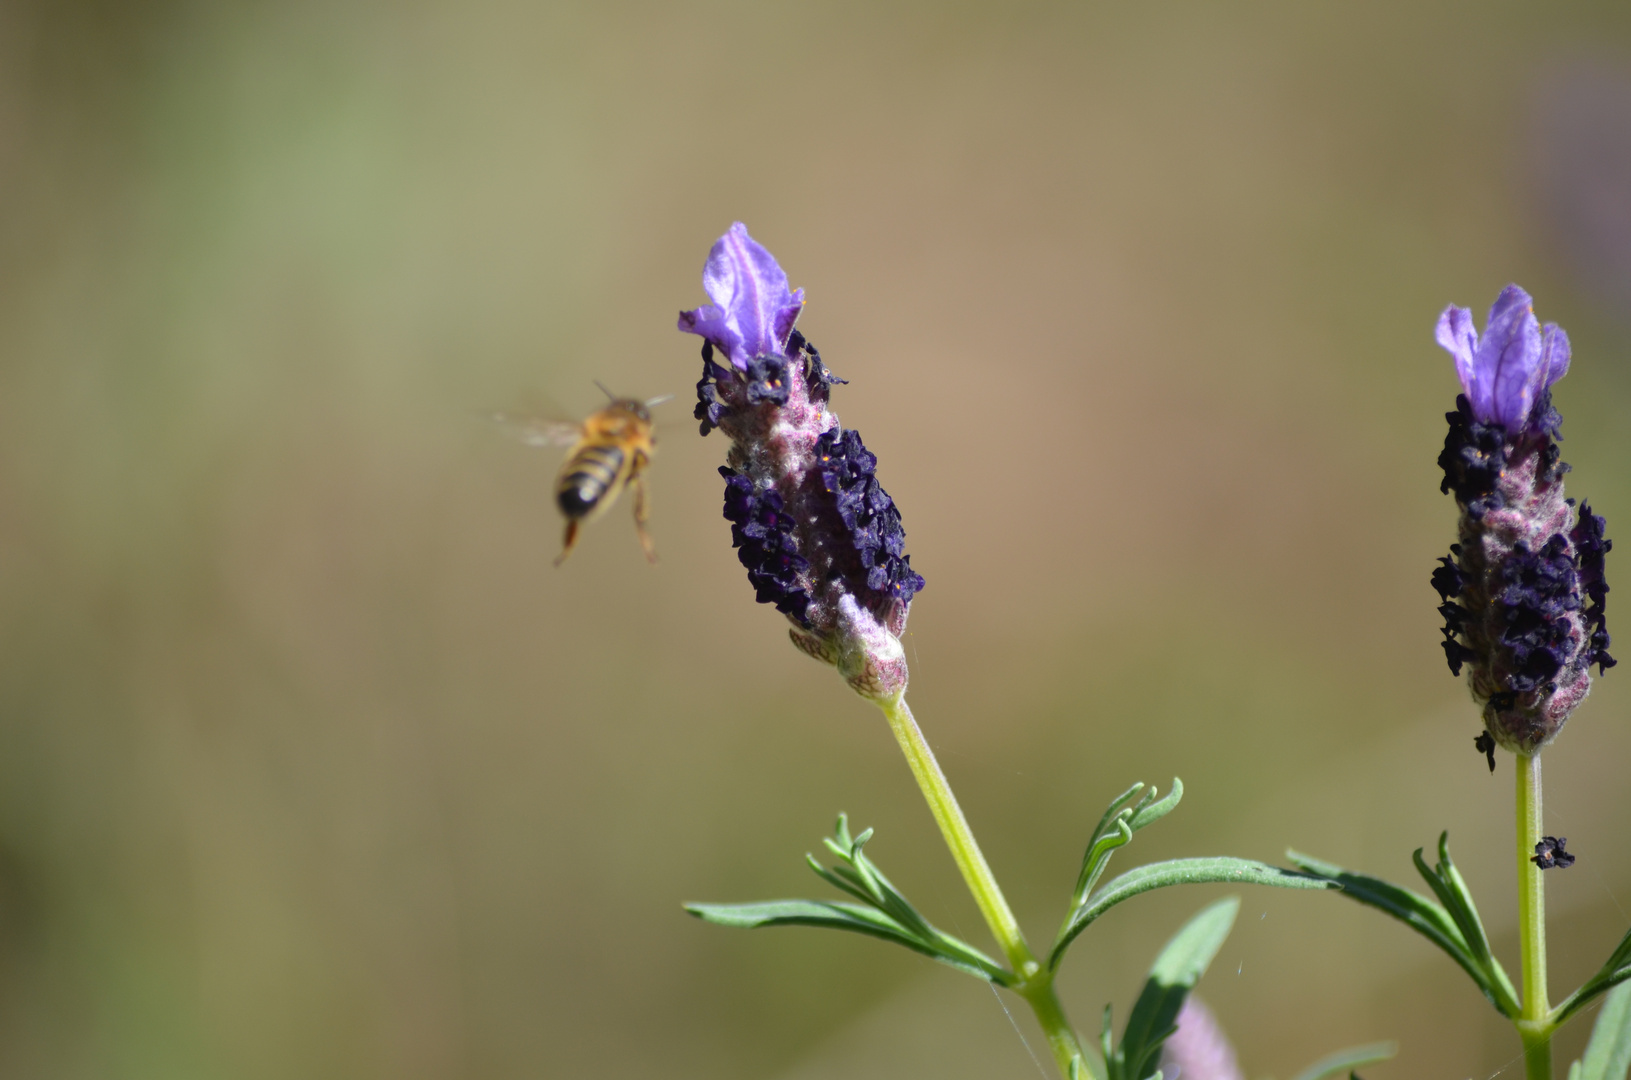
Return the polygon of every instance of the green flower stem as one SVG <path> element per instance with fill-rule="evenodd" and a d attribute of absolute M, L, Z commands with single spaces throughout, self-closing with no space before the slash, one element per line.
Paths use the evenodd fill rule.
<path fill-rule="evenodd" d="M 1042 967 L 1035 981 L 1020 990 L 1044 1031 L 1062 1076 L 1070 1080 L 1072 1059 L 1081 1060 L 1082 1076 L 1103 1080 L 1097 1059 L 1084 1052 L 1073 1028 L 1066 1017 L 1054 987 L 1052 974 Z"/>
<path fill-rule="evenodd" d="M 1552 1080 L 1551 1041 L 1554 1026 L 1549 1020 L 1544 912 L 1544 884 L 1540 868 L 1530 859 L 1542 837 L 1542 794 L 1540 757 L 1516 755 L 1516 830 L 1522 972 L 1522 1013 L 1517 1025 L 1524 1048 L 1527 1080 Z"/>
<path fill-rule="evenodd" d="M 1053 974 L 1036 960 L 972 833 L 947 779 L 902 696 L 878 703 L 887 718 L 946 843 L 976 903 L 1018 980 L 1013 988 L 1030 1005 L 1044 1031 L 1062 1074 L 1068 1078 L 1072 1059 L 1078 1057 L 1091 1076 L 1101 1075 L 1096 1061 L 1084 1052 L 1053 988 Z"/>

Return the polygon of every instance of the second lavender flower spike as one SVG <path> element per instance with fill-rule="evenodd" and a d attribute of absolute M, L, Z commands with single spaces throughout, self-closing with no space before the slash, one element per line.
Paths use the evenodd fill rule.
<path fill-rule="evenodd" d="M 828 371 L 817 349 L 794 328 L 804 302 L 772 255 L 738 222 L 713 245 L 704 268 L 703 284 L 713 304 L 680 313 L 678 329 L 704 337 L 696 414 L 703 436 L 717 428 L 732 441 L 721 473 L 726 481 L 724 516 L 731 522 L 733 543 L 761 602 L 773 604 L 792 622 L 791 638 L 802 651 L 837 667 L 855 690 L 867 697 L 885 701 L 904 693 L 908 672 L 900 642 L 912 599 L 925 583 L 904 552 L 904 531 L 898 509 L 876 478 L 876 459 L 853 429 L 844 429 L 829 407 L 831 385 L 844 382 Z"/>
<path fill-rule="evenodd" d="M 1470 689 L 1482 708 L 1487 733 L 1479 738 L 1480 750 L 1490 741 L 1518 754 L 1533 755 L 1552 740 L 1590 688 L 1589 665 L 1614 666 L 1604 612 L 1608 590 L 1602 566 L 1610 546 L 1603 518 L 1565 498 L 1563 478 L 1570 467 L 1560 460 L 1561 418 L 1552 404 L 1550 388 L 1569 370 L 1570 346 L 1567 335 L 1554 324 L 1539 325 L 1528 293 L 1512 284 L 1494 301 L 1483 335 L 1477 334 L 1470 310 L 1451 306 L 1438 320 L 1437 342 L 1452 354 L 1462 387 L 1439 461 L 1444 473 L 1442 491 L 1453 493 L 1460 509 L 1459 538 L 1432 577 L 1445 620 L 1443 648 L 1453 674 L 1467 668 Z"/>

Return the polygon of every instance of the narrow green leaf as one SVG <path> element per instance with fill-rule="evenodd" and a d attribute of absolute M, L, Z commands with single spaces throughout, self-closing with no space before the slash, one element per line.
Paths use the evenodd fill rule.
<path fill-rule="evenodd" d="M 834 867 L 835 872 L 858 883 L 880 906 L 884 906 L 885 892 L 874 875 L 872 866 L 862 853 L 862 849 L 866 840 L 870 839 L 871 830 L 867 829 L 857 838 L 850 851 L 843 858 L 845 866 Z"/>
<path fill-rule="evenodd" d="M 1579 1080 L 1625 1080 L 1631 1069 L 1631 983 L 1624 983 L 1610 992 L 1603 1003 L 1582 1060 L 1576 1064 L 1579 1069 Z M 1571 1080 L 1576 1076 L 1571 1068 Z"/>
<path fill-rule="evenodd" d="M 1625 965 L 1631 958 L 1631 929 L 1629 929 L 1616 948 L 1605 965 L 1605 969 L 1617 969 Z"/>
<path fill-rule="evenodd" d="M 797 925 L 815 926 L 860 933 L 896 943 L 975 976 L 1004 985 L 1012 983 L 1012 977 L 995 961 L 962 942 L 957 942 L 955 951 L 940 947 L 953 940 L 937 934 L 940 940 L 928 941 L 917 938 L 897 922 L 881 912 L 859 904 L 794 899 L 740 904 L 687 904 L 685 910 L 703 920 L 718 925 L 742 928 Z"/>
<path fill-rule="evenodd" d="M 1108 836 L 1118 833 L 1118 824 L 1129 815 L 1128 808 L 1146 786 L 1139 781 L 1111 801 L 1096 827 L 1090 835 L 1085 849 L 1074 895 L 1078 897 L 1085 895 L 1089 888 L 1087 882 L 1101 842 Z"/>
<path fill-rule="evenodd" d="M 1185 998 L 1203 974 L 1228 936 L 1240 905 L 1239 897 L 1229 897 L 1205 908 L 1185 925 L 1164 948 L 1153 965 L 1148 979 L 1128 1019 L 1120 1050 L 1128 1080 L 1144 1080 L 1156 1071 L 1161 1045 L 1176 1029 L 1176 1021 Z"/>
<path fill-rule="evenodd" d="M 1398 1053 L 1397 1042 L 1387 1041 L 1344 1049 L 1322 1058 L 1299 1073 L 1293 1080 L 1324 1080 L 1342 1073 L 1390 1059 Z"/>
<path fill-rule="evenodd" d="M 1349 871 L 1339 866 L 1289 849 L 1286 857 L 1302 870 L 1337 882 L 1347 894 L 1363 903 L 1381 908 L 1413 924 L 1420 922 L 1422 932 L 1431 931 L 1443 937 L 1455 947 L 1465 952 L 1466 946 L 1457 927 L 1446 911 L 1419 894 L 1381 879 Z"/>
<path fill-rule="evenodd" d="M 1107 865 L 1109 856 L 1115 849 L 1128 843 L 1132 838 L 1133 832 L 1128 820 L 1132 811 L 1124 811 L 1113 823 L 1111 831 L 1097 838 L 1090 848 L 1084 861 L 1072 899 L 1072 907 L 1079 906 L 1092 891 Z"/>
<path fill-rule="evenodd" d="M 837 844 L 841 845 L 844 852 L 852 849 L 853 843 L 848 830 L 847 813 L 839 812 L 837 819 L 834 832 Z"/>
<path fill-rule="evenodd" d="M 1172 791 L 1164 798 L 1156 801 L 1156 788 L 1136 783 L 1112 801 L 1089 839 L 1071 901 L 1072 912 L 1086 902 L 1108 865 L 1110 857 L 1114 850 L 1130 841 L 1134 832 L 1161 819 L 1177 806 L 1183 795 L 1182 781 L 1175 777 Z M 1071 919 L 1067 913 L 1066 924 Z"/>
<path fill-rule="evenodd" d="M 1434 870 L 1450 892 L 1456 903 L 1451 909 L 1452 915 L 1462 927 L 1464 939 L 1476 956 L 1493 960 L 1487 937 L 1470 890 L 1450 856 L 1448 845 L 1448 830 L 1441 833 L 1439 844 L 1439 861 Z"/>
<path fill-rule="evenodd" d="M 888 936 L 901 936 L 905 930 L 886 916 L 872 908 L 840 901 L 821 901 L 802 899 L 790 899 L 736 904 L 686 904 L 685 910 L 704 921 L 719 925 L 740 928 L 755 928 L 778 925 L 803 925 L 826 926 Z"/>
<path fill-rule="evenodd" d="M 1352 899 L 1390 914 L 1421 934 L 1451 956 L 1475 982 L 1490 1002 L 1505 1016 L 1514 1017 L 1517 1013 L 1503 1006 L 1489 977 L 1472 955 L 1458 927 L 1447 911 L 1418 894 L 1383 880 L 1348 871 L 1341 867 L 1294 851 L 1287 851 L 1287 858 L 1300 869 L 1335 882 Z"/>
<path fill-rule="evenodd" d="M 1468 953 L 1476 962 L 1488 953 L 1487 940 L 1483 940 L 1482 929 L 1478 924 L 1467 919 L 1464 911 L 1458 910 L 1460 906 L 1454 893 L 1441 876 L 1428 866 L 1422 854 L 1423 849 L 1419 848 L 1412 853 L 1412 860 L 1419 873 L 1433 890 L 1445 912 L 1456 926 L 1459 938 L 1466 947 Z"/>
<path fill-rule="evenodd" d="M 874 834 L 869 827 L 850 840 L 847 848 L 830 839 L 824 841 L 839 861 L 829 869 L 808 854 L 807 861 L 814 872 L 830 884 L 880 912 L 914 942 L 913 947 L 958 966 L 973 966 L 988 974 L 989 958 L 968 944 L 933 927 L 865 854 L 864 847 Z M 838 832 L 845 833 L 848 821 L 840 819 Z M 1003 975 L 1002 982 L 1010 981 L 1007 971 L 997 968 Z"/>
<path fill-rule="evenodd" d="M 1601 970 L 1554 1009 L 1550 1015 L 1554 1023 L 1560 1023 L 1582 1008 L 1597 996 L 1631 979 L 1631 964 L 1615 971 Z"/>
<path fill-rule="evenodd" d="M 1502 1013 L 1510 1016 L 1519 1014 L 1520 1008 L 1516 992 L 1499 962 L 1493 955 L 1469 890 L 1450 857 L 1447 831 L 1441 834 L 1439 841 L 1439 861 L 1433 868 L 1428 867 L 1420 849 L 1414 852 L 1412 858 L 1418 872 L 1434 891 L 1447 913 L 1455 924 L 1469 956 L 1482 974 L 1481 988 Z"/>
<path fill-rule="evenodd" d="M 1213 883 L 1242 883 L 1301 889 L 1325 889 L 1340 887 L 1324 876 L 1287 870 L 1252 860 L 1229 857 L 1211 857 L 1170 860 L 1138 867 L 1115 878 L 1098 891 L 1090 901 L 1073 912 L 1062 929 L 1048 960 L 1050 969 L 1056 968 L 1069 944 L 1091 923 L 1111 908 L 1140 893 L 1175 885 Z"/>
<path fill-rule="evenodd" d="M 1110 822 L 1119 815 L 1121 811 L 1134 801 L 1146 786 L 1141 782 L 1137 782 L 1113 800 L 1108 806 L 1093 835 L 1094 839 L 1104 834 L 1110 826 Z"/>
<path fill-rule="evenodd" d="M 826 882 L 864 903 L 876 906 L 874 899 L 867 894 L 862 888 L 822 865 L 813 855 L 807 854 L 806 859 L 811 869 Z"/>
<path fill-rule="evenodd" d="M 1184 789 L 1180 778 L 1174 777 L 1171 791 L 1167 796 L 1152 804 L 1142 805 L 1136 809 L 1129 824 L 1135 832 L 1161 819 L 1175 809 L 1183 797 Z M 1154 795 L 1153 787 L 1149 794 Z"/>
<path fill-rule="evenodd" d="M 1107 1003 L 1103 1011 L 1100 1040 L 1101 1052 L 1106 1066 L 1107 1080 L 1123 1080 L 1121 1060 L 1113 1049 L 1112 1018 L 1112 1006 Z"/>
<path fill-rule="evenodd" d="M 1442 832 L 1439 841 L 1439 861 L 1434 870 L 1449 891 L 1454 903 L 1450 910 L 1457 923 L 1470 950 L 1492 981 L 1492 987 L 1503 1011 L 1514 1016 L 1521 1011 L 1517 992 L 1499 960 L 1492 951 L 1470 890 L 1450 856 L 1447 830 Z"/>
<path fill-rule="evenodd" d="M 1552 1010 L 1553 1022 L 1559 1023 L 1589 1002 L 1594 997 L 1631 978 L 1631 931 L 1629 929 L 1608 959 L 1595 975 Z"/>

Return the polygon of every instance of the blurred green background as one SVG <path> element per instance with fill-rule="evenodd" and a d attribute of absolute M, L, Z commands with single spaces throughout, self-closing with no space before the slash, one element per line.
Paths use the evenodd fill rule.
<path fill-rule="evenodd" d="M 1509 762 L 1492 779 L 1470 745 L 1479 721 L 1443 662 L 1428 575 L 1454 528 L 1434 463 L 1456 382 L 1431 328 L 1448 301 L 1483 310 L 1514 279 L 1574 338 L 1575 368 L 1560 388 L 1571 488 L 1631 534 L 1631 10 L 1622 4 L 936 4 L 104 3 L 0 3 L 0 1074 L 19 1077 L 1036 1077 L 1037 1031 L 973 980 L 881 944 L 805 930 L 736 934 L 686 918 L 679 903 L 821 893 L 801 861 L 842 809 L 879 833 L 869 850 L 941 926 L 987 940 L 879 714 L 786 643 L 780 616 L 753 603 L 719 514 L 721 438 L 699 439 L 688 416 L 697 342 L 674 331 L 713 238 L 741 218 L 808 292 L 802 327 L 843 377 L 834 406 L 878 454 L 927 584 L 909 628 L 914 705 L 1032 938 L 1049 937 L 1102 804 L 1134 780 L 1187 783 L 1186 803 L 1117 862 L 1218 852 L 1276 860 L 1287 845 L 1405 881 L 1411 852 L 1447 828 L 1504 957 L 1515 963 Z M 1448 960 L 1382 917 L 1330 896 L 1255 892 L 1202 988 L 1255 1076 L 1285 1076 L 1333 1047 L 1396 1036 L 1403 1055 L 1367 1077 L 1514 1075 L 1517 1039 Z M 1549 880 L 1554 997 L 1592 970 L 1631 917 L 1630 671 L 1609 674 L 1548 757 L 1548 824 L 1582 860 Z M 556 571 L 555 455 L 505 442 L 477 413 L 543 401 L 570 418 L 597 408 L 596 378 L 629 395 L 666 394 L 652 524 L 663 562 L 645 564 L 622 506 Z M 1099 922 L 1074 949 L 1062 987 L 1078 1025 L 1094 1034 L 1105 1001 L 1124 1014 L 1157 947 L 1220 888 L 1155 893 Z"/>

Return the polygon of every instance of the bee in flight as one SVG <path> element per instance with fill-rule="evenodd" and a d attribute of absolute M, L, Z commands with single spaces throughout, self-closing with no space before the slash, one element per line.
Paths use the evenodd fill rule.
<path fill-rule="evenodd" d="M 571 446 L 555 482 L 555 500 L 566 521 L 562 553 L 554 560 L 557 567 L 566 560 L 575 546 L 581 525 L 607 511 L 626 487 L 634 488 L 634 521 L 647 560 L 656 562 L 655 547 L 645 528 L 648 513 L 645 473 L 654 451 L 655 439 L 650 409 L 672 398 L 671 394 L 645 401 L 617 397 L 597 381 L 597 385 L 611 402 L 578 424 L 496 414 L 495 418 L 510 428 L 529 446 Z"/>

